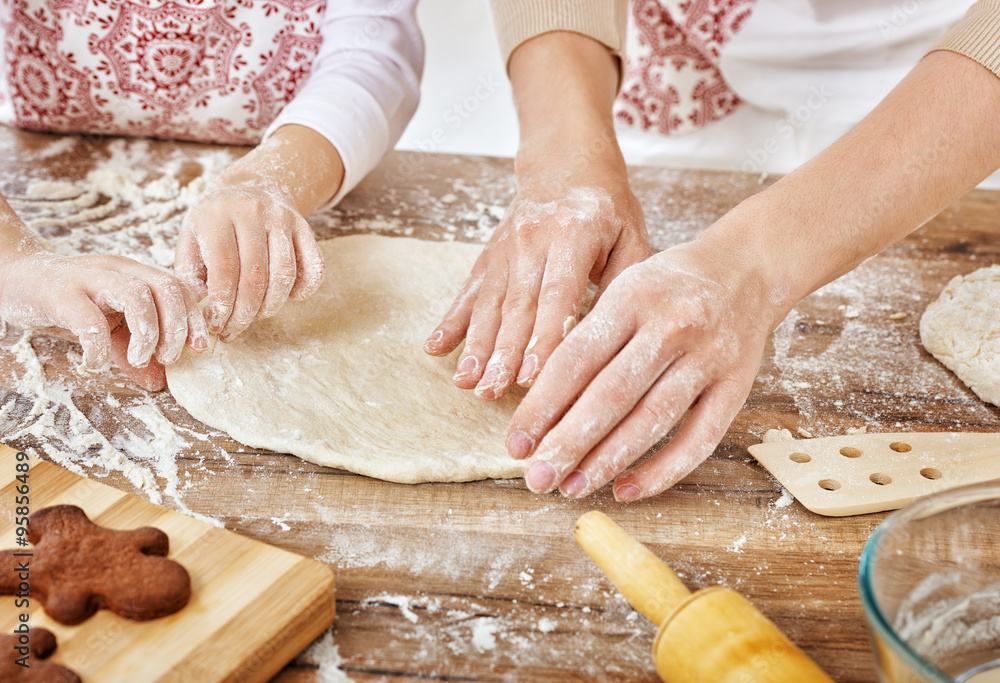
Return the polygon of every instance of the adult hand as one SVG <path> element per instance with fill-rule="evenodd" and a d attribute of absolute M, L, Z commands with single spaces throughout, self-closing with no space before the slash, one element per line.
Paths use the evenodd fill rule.
<path fill-rule="evenodd" d="M 588 280 L 598 286 L 597 298 L 621 271 L 651 254 L 641 209 L 630 189 L 625 164 L 615 139 L 612 112 L 619 74 L 619 61 L 603 44 L 573 31 L 553 31 L 534 37 L 519 45 L 510 56 L 509 71 L 518 113 L 520 141 L 516 162 L 518 193 L 451 309 L 423 347 L 430 355 L 446 355 L 466 339 L 453 382 L 460 388 L 475 390 L 478 397 L 492 401 L 505 395 L 514 382 L 530 387 L 554 350 L 575 322 L 586 303 Z"/>
<path fill-rule="evenodd" d="M 589 281 L 598 286 L 597 298 L 625 268 L 649 256 L 650 250 L 641 208 L 629 186 L 623 165 L 613 163 L 604 166 L 595 160 L 565 179 L 555 172 L 522 182 L 508 213 L 477 260 L 471 274 L 449 311 L 425 344 L 425 352 L 439 356 L 448 354 L 465 338 L 467 343 L 460 357 L 454 381 L 459 388 L 474 389 L 477 396 L 490 401 L 501 398 L 515 382 L 529 387 L 586 306 Z"/>
<path fill-rule="evenodd" d="M 753 266 L 741 267 L 714 248 L 695 242 L 670 249 L 628 269 L 609 286 L 604 297 L 556 351 L 515 414 L 508 431 L 507 446 L 514 458 L 529 458 L 525 481 L 532 490 L 546 493 L 558 487 L 569 497 L 587 496 L 615 477 L 615 498 L 626 501 L 654 495 L 673 485 L 712 453 L 746 399 L 762 358 L 765 342 L 774 325 L 774 302 Z M 617 476 L 658 443 L 680 422 L 680 428 L 661 450 L 623 475 Z"/>
<path fill-rule="evenodd" d="M 224 341 L 232 340 L 256 319 L 273 316 L 289 298 L 304 299 L 316 291 L 324 277 L 325 263 L 311 228 L 301 214 L 279 193 L 254 186 L 230 185 L 224 183 L 204 195 L 185 217 L 179 234 L 174 273 L 201 297 L 208 296 L 205 313 L 210 331 Z"/>
<path fill-rule="evenodd" d="M 56 332 L 67 331 L 81 343 L 85 365 L 96 370 L 112 360 L 128 375 L 145 389 L 158 390 L 166 386 L 163 365 L 178 360 L 185 343 L 197 354 L 208 348 L 206 324 L 193 294 L 170 274 L 127 258 L 118 256 L 58 256 L 38 247 L 18 251 L 0 262 L 0 319 L 28 328 L 55 328 Z"/>

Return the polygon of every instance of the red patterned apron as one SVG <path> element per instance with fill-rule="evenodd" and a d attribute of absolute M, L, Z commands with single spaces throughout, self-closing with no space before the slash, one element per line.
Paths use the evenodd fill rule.
<path fill-rule="evenodd" d="M 320 30 L 327 0 L 188 0 L 179 2 L 146 0 L 2 0 L 3 72 L 0 81 L 0 120 L 18 127 L 44 131 L 148 136 L 236 144 L 255 144 L 282 107 L 289 102 L 304 83 L 322 42 Z"/>
<path fill-rule="evenodd" d="M 751 13 L 755 0 L 632 0 L 630 7 L 629 38 L 625 80 L 615 106 L 615 116 L 619 124 L 666 135 L 690 132 L 729 115 L 740 106 L 741 100 L 725 81 L 718 67 L 721 49 L 741 27 Z"/>

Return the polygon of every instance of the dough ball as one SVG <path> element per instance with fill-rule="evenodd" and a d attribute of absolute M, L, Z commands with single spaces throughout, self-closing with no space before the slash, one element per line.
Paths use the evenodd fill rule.
<path fill-rule="evenodd" d="M 994 265 L 963 276 L 957 276 L 948 283 L 937 300 L 929 305 L 920 321 L 920 335 L 923 346 L 983 400 L 995 405 L 1000 405 L 1000 266 Z"/>

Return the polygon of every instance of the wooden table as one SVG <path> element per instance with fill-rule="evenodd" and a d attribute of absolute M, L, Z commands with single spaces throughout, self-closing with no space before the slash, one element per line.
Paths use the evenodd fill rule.
<path fill-rule="evenodd" d="M 952 276 L 997 261 L 996 221 L 1000 194 L 977 190 L 913 235 L 803 302 L 774 334 L 751 397 L 713 457 L 673 489 L 654 499 L 622 506 L 605 490 L 583 502 L 533 494 L 519 481 L 403 486 L 318 467 L 291 456 L 254 452 L 191 419 L 166 393 L 148 398 L 116 373 L 83 377 L 71 368 L 72 343 L 36 335 L 30 345 L 44 365 L 50 397 L 69 397 L 95 428 L 111 440 L 135 432 L 134 407 L 152 404 L 168 417 L 186 443 L 160 454 L 135 455 L 136 444 L 121 446 L 130 458 L 158 476 L 147 496 L 215 518 L 233 531 L 328 562 L 337 573 L 338 615 L 333 636 L 344 672 L 354 680 L 573 681 L 656 681 L 649 652 L 655 629 L 632 611 L 572 540 L 574 519 L 590 508 L 604 511 L 666 560 L 694 589 L 721 582 L 746 595 L 839 682 L 875 681 L 864 618 L 856 590 L 857 561 L 863 545 L 884 514 L 834 519 L 811 514 L 798 504 L 777 505 L 783 490 L 746 452 L 770 428 L 804 429 L 818 437 L 865 425 L 870 430 L 997 430 L 1000 414 L 979 401 L 920 347 L 917 330 L 920 312 Z M 509 160 L 396 152 L 335 210 L 311 218 L 320 237 L 370 230 L 428 238 L 482 239 L 496 225 L 515 189 Z M 201 175 L 208 159 L 227 161 L 226 153 L 205 146 L 61 138 L 0 130 L 0 187 L 42 232 L 56 242 L 98 220 L 112 233 L 121 210 L 99 209 L 109 198 L 92 197 L 87 209 L 38 198 L 49 180 L 81 181 L 114 151 L 128 168 L 167 168 L 182 186 Z M 768 185 L 768 179 L 728 173 L 638 168 L 631 173 L 655 247 L 662 249 L 689 239 L 742 199 Z M 13 354 L 22 332 L 10 326 L 0 340 L 0 435 L 8 436 L 29 423 L 26 413 L 39 399 L 19 393 L 31 370 Z M 337 664 L 327 648 L 301 655 L 277 678 L 284 683 L 317 680 L 318 667 Z M 175 226 L 184 206 L 163 205 L 157 215 L 127 215 L 117 223 Z M 136 488 L 118 472 L 111 472 L 105 481 L 131 492 Z M 108 248 L 103 236 L 79 244 L 95 252 Z M 11 442 L 16 447 L 40 446 L 39 439 L 23 436 Z M 67 229 L 59 213 L 85 218 Z M 176 467 L 180 488 L 169 491 L 171 467 Z M 82 468 L 91 476 L 102 476 L 103 468 Z M 141 251 L 147 246 L 133 240 L 128 248 Z"/>

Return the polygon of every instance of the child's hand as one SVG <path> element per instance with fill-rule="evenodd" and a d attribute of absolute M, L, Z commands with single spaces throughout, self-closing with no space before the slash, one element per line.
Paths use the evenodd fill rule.
<path fill-rule="evenodd" d="M 205 311 L 209 330 L 225 342 L 233 339 L 258 318 L 273 316 L 289 298 L 305 299 L 319 288 L 325 273 L 325 262 L 309 224 L 281 195 L 252 185 L 222 184 L 206 194 L 184 219 L 177 245 L 175 272 L 180 279 L 197 292 L 199 299 L 209 295 Z"/>
<path fill-rule="evenodd" d="M 195 353 L 207 349 L 207 331 L 205 322 L 192 293 L 170 274 L 127 258 L 116 256 L 59 256 L 39 248 L 16 251 L 0 261 L 0 318 L 23 327 L 64 329 L 80 341 L 85 364 L 94 370 L 113 360 L 128 375 L 145 389 L 158 390 L 166 387 L 163 365 L 177 361 L 186 342 Z"/>
<path fill-rule="evenodd" d="M 175 273 L 198 294 L 199 300 L 208 294 L 205 313 L 210 331 L 226 342 L 234 338 L 258 318 L 273 316 L 289 298 L 305 299 L 317 290 L 325 276 L 325 261 L 305 216 L 336 195 L 345 171 L 338 152 L 323 136 L 307 127 L 289 124 L 281 127 L 263 143 L 230 166 L 185 217 L 178 240 Z"/>

